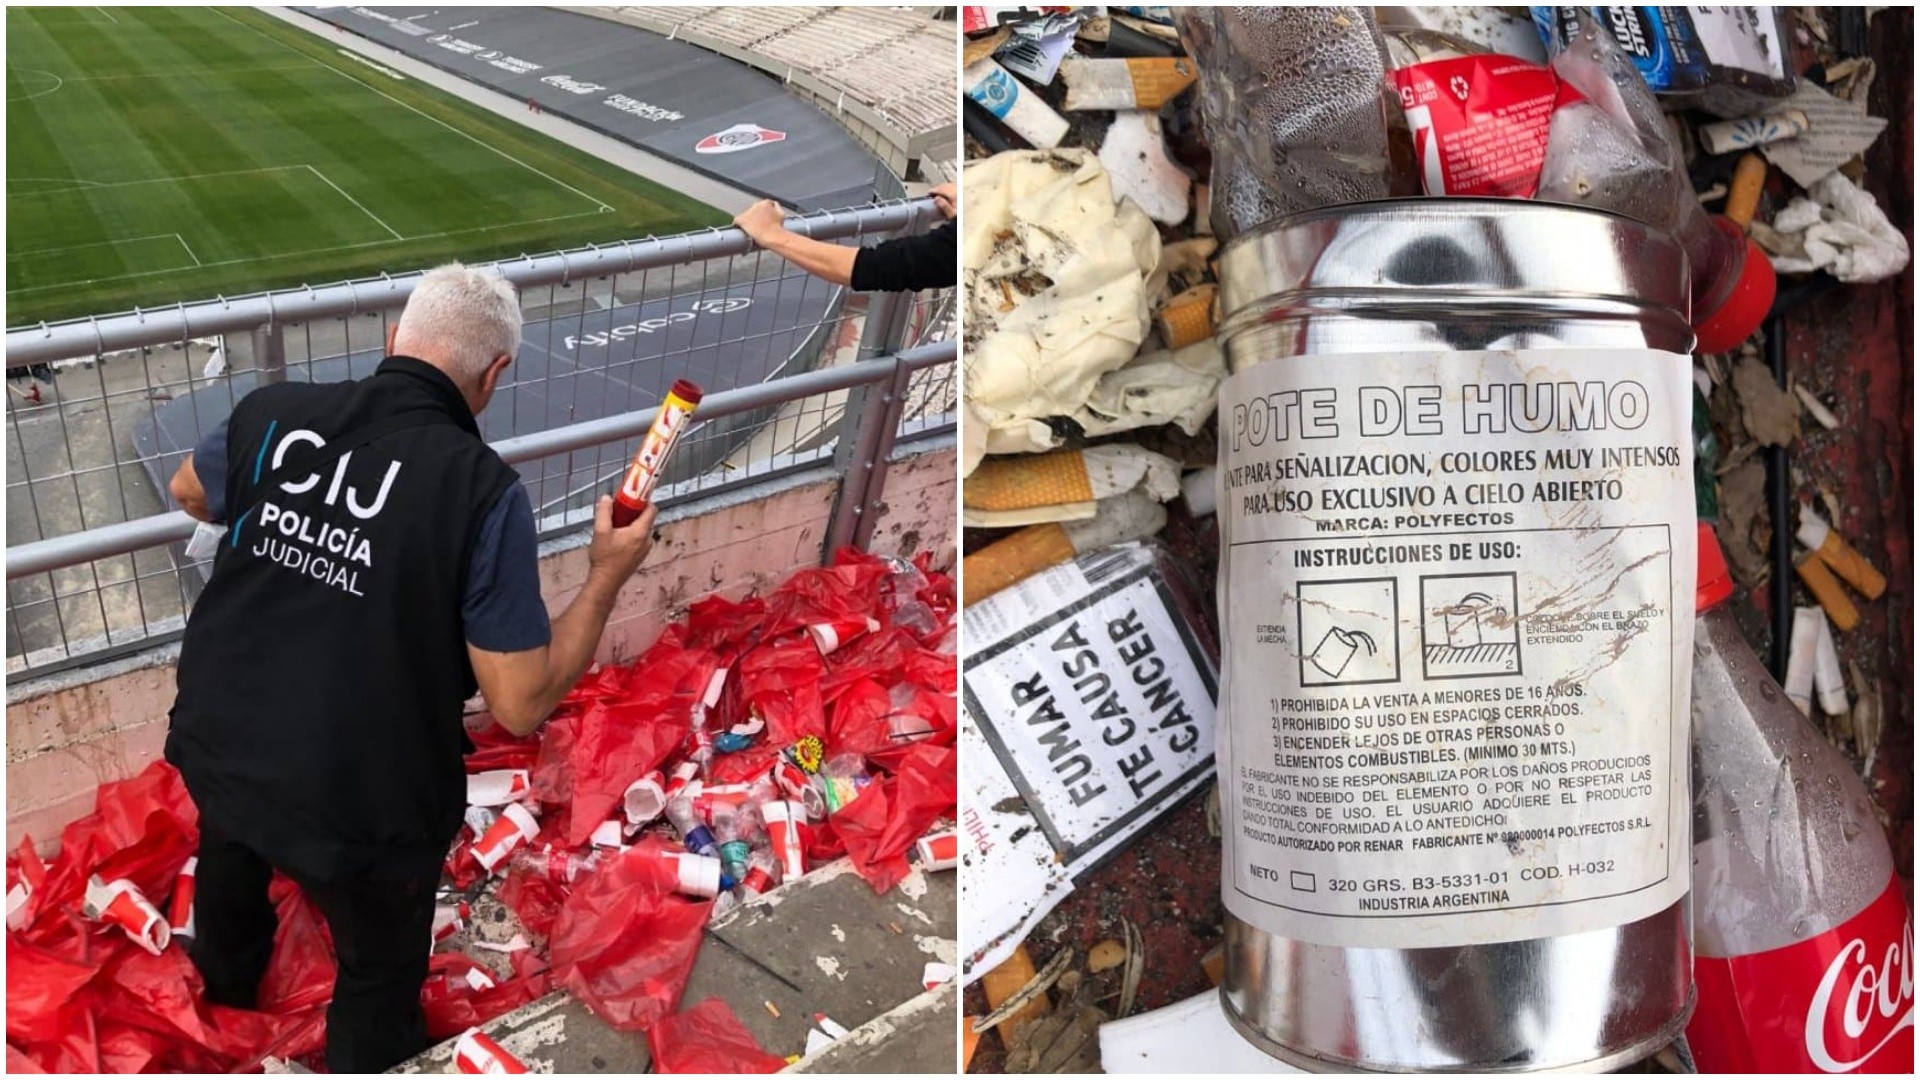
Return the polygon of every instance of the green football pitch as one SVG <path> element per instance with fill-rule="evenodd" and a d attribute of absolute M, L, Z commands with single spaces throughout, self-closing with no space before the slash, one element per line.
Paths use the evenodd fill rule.
<path fill-rule="evenodd" d="M 334 41 L 308 34 L 251 9 L 116 7 L 7 9 L 6 320 L 8 326 L 425 267 L 452 257 L 473 261 L 725 224 L 724 214 L 418 82 L 352 58 Z"/>

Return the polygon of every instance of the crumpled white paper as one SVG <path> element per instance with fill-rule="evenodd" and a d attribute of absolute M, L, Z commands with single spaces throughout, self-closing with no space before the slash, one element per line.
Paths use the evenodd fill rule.
<path fill-rule="evenodd" d="M 1189 436 L 1196 434 L 1215 410 L 1217 383 L 1226 376 L 1226 361 L 1217 339 L 1209 338 L 1178 350 L 1143 353 L 1121 368 L 1100 377 L 1086 404 L 1071 416 L 1090 437 L 1173 422 Z"/>
<path fill-rule="evenodd" d="M 962 255 L 967 327 L 965 378 L 969 431 L 963 450 L 963 471 L 970 474 L 985 454 L 1043 452 L 1060 444 L 1045 418 L 1070 415 L 1087 402 L 1099 377 L 1131 361 L 1150 328 L 1145 280 L 1160 258 L 1160 240 L 1151 220 L 1130 200 L 1115 201 L 1106 171 L 1091 152 L 1081 149 L 1001 153 L 965 169 Z"/>
<path fill-rule="evenodd" d="M 1893 226 L 1872 196 L 1836 171 L 1812 184 L 1806 197 L 1797 197 L 1778 213 L 1771 225 L 1775 232 L 1798 237 L 1805 249 L 1806 256 L 1776 255 L 1769 257 L 1776 271 L 1792 273 L 1826 269 L 1843 282 L 1857 283 L 1882 281 L 1898 274 L 1908 265 L 1911 250 L 1902 234 Z"/>

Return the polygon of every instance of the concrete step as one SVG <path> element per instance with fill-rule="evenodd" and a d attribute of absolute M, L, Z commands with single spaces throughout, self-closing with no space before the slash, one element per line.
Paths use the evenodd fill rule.
<path fill-rule="evenodd" d="M 796 1064 L 794 1072 L 953 1072 L 956 1057 L 956 996 L 951 985 L 930 994 L 921 985 L 926 962 L 957 963 L 956 874 L 915 872 L 885 895 L 876 895 L 843 859 L 774 890 L 710 927 L 681 1001 L 687 1007 L 712 996 L 725 1000 L 768 1053 L 801 1055 L 814 1013 L 822 1013 L 853 1032 L 840 1043 Z M 639 1073 L 651 1064 L 645 1034 L 616 1032 L 565 993 L 556 993 L 495 1020 L 484 1030 L 534 1070 L 562 1073 Z M 451 1040 L 397 1067 L 400 1072 L 450 1072 Z"/>

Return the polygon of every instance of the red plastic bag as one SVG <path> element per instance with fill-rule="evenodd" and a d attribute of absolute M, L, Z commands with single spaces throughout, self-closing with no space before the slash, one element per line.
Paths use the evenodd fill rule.
<path fill-rule="evenodd" d="M 550 937 L 556 919 L 566 900 L 565 890 L 545 877 L 519 868 L 510 869 L 498 893 L 499 900 L 512 910 L 522 926 L 530 933 L 542 938 Z"/>
<path fill-rule="evenodd" d="M 766 722 L 765 741 L 775 747 L 788 746 L 809 734 L 824 737 L 827 730 L 820 686 L 826 670 L 817 647 L 805 635 L 797 635 L 749 650 L 739 663 L 737 674 L 740 693 L 748 707 Z"/>
<path fill-rule="evenodd" d="M 904 853 L 941 817 L 951 813 L 957 801 L 956 751 L 922 743 L 914 745 L 903 758 L 897 775 L 873 783 L 829 820 L 842 841 L 857 873 L 879 893 L 887 892 L 911 871 Z"/>
<path fill-rule="evenodd" d="M 617 856 L 590 876 L 570 894 L 554 925 L 550 953 L 556 982 L 569 990 L 601 1018 L 619 1030 L 634 1031 L 648 1028 L 673 1012 L 689 975 L 710 913 L 711 901 L 694 901 L 676 894 L 663 860 Z"/>
<path fill-rule="evenodd" d="M 275 905 L 278 923 L 273 954 L 258 992 L 258 1011 L 270 1013 L 289 1013 L 324 1005 L 331 999 L 336 969 L 329 929 L 320 911 L 289 879 L 275 873 L 268 893 Z"/>
<path fill-rule="evenodd" d="M 465 771 L 470 774 L 502 769 L 531 769 L 540 752 L 541 740 L 538 736 L 516 737 L 497 723 L 490 719 L 476 727 L 469 725 L 467 734 L 475 749 L 463 758 Z"/>
<path fill-rule="evenodd" d="M 545 970 L 497 983 L 488 989 L 476 990 L 466 980 L 467 972 L 485 968 L 464 953 L 435 954 L 430 960 L 430 973 L 422 989 L 421 1003 L 425 1013 L 429 1037 L 436 1040 L 451 1038 L 472 1027 L 477 1027 L 543 996 L 551 990 L 552 976 Z"/>
<path fill-rule="evenodd" d="M 102 961 L 86 962 L 69 958 L 27 943 L 14 933 L 8 933 L 6 940 L 6 1028 L 8 1040 L 24 1044 L 52 1041 L 60 1035 L 60 1011 L 65 1004 L 74 1000 L 99 971 Z"/>
<path fill-rule="evenodd" d="M 647 1032 L 655 1073 L 702 1074 L 773 1073 L 785 1067 L 785 1059 L 766 1052 L 722 999 L 709 998 L 683 1012 L 663 1020 Z"/>

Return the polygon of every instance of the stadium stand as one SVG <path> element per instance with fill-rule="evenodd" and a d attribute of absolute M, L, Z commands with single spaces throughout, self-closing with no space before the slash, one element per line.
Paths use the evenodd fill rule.
<path fill-rule="evenodd" d="M 797 6 L 765 8 L 623 6 L 616 8 L 569 8 L 582 13 L 614 19 L 712 50 L 782 78 L 791 89 L 827 111 L 900 174 L 930 181 L 952 178 L 956 127 L 956 25 L 934 14 L 953 9 Z"/>

